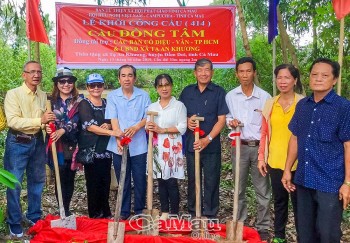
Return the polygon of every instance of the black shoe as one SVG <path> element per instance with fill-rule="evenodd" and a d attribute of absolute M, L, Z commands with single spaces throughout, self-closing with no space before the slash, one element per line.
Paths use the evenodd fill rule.
<path fill-rule="evenodd" d="M 258 232 L 260 236 L 262 242 L 263 241 L 269 242 L 270 238 L 270 235 L 268 231 L 266 230 L 261 230 L 259 231 Z"/>

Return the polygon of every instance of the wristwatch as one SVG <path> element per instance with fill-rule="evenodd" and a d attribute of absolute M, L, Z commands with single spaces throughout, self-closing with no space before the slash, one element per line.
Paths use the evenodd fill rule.
<path fill-rule="evenodd" d="M 207 136 L 210 142 L 212 142 L 213 139 L 210 135 L 209 133 L 208 136 Z"/>

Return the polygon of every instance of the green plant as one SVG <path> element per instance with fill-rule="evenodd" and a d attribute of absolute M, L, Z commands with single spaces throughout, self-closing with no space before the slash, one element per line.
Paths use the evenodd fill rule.
<path fill-rule="evenodd" d="M 19 182 L 15 176 L 11 173 L 6 170 L 0 168 L 0 184 L 2 184 L 14 190 L 17 183 L 19 184 Z"/>

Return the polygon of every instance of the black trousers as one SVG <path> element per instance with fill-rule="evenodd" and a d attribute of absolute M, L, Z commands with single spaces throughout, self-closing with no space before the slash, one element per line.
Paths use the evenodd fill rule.
<path fill-rule="evenodd" d="M 217 215 L 219 208 L 219 187 L 220 183 L 221 161 L 221 152 L 219 153 L 202 153 L 200 156 L 200 160 L 201 176 L 200 181 L 202 182 L 202 176 L 204 176 L 203 183 L 201 183 L 201 199 L 202 215 L 209 218 L 213 218 Z M 193 217 L 195 214 L 195 153 L 187 152 L 186 157 L 188 180 L 188 211 Z"/>
<path fill-rule="evenodd" d="M 70 167 L 71 167 L 71 160 L 64 160 L 64 165 L 60 166 L 59 167 L 62 194 L 63 204 L 66 216 L 68 216 L 71 214 L 70 211 L 70 204 L 73 194 L 74 190 L 74 186 L 76 171 L 72 171 Z M 58 201 L 57 188 L 55 182 L 55 192 L 57 201 Z M 56 176 L 55 179 L 56 181 Z"/>
<path fill-rule="evenodd" d="M 178 214 L 179 212 L 180 195 L 179 190 L 178 183 L 176 178 L 170 178 L 166 180 L 162 179 L 157 179 L 158 181 L 159 195 L 161 207 L 161 211 L 164 213 Z M 169 209 L 169 201 L 170 203 L 170 212 Z"/>
<path fill-rule="evenodd" d="M 289 194 L 283 186 L 281 181 L 283 174 L 283 170 L 279 169 L 275 169 L 268 166 L 268 172 L 270 176 L 273 196 L 274 202 L 274 212 L 275 216 L 274 225 L 274 232 L 275 236 L 282 239 L 286 238 L 285 230 L 288 219 L 288 214 Z M 297 197 L 296 192 L 291 192 L 290 195 L 291 200 L 294 214 L 295 225 L 297 230 Z M 294 177 L 295 172 L 292 172 L 292 180 Z"/>
<path fill-rule="evenodd" d="M 111 213 L 109 203 L 109 197 L 111 178 L 111 170 L 112 158 L 108 158 L 100 159 L 94 158 L 94 163 L 90 164 L 84 165 L 84 169 L 86 182 L 87 192 L 88 208 L 89 218 L 107 218 L 111 216 Z"/>

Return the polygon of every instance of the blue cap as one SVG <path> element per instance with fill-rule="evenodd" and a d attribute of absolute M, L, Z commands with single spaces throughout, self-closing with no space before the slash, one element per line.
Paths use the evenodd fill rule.
<path fill-rule="evenodd" d="M 92 74 L 90 74 L 87 78 L 86 82 L 87 84 L 96 83 L 104 83 L 104 79 L 103 78 L 100 74 L 94 73 Z"/>

